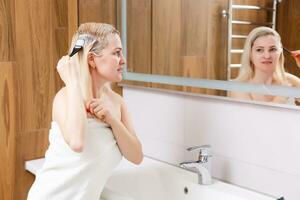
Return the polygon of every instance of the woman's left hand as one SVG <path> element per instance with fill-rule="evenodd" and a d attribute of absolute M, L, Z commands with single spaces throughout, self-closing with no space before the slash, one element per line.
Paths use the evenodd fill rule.
<path fill-rule="evenodd" d="M 291 54 L 294 58 L 299 68 L 300 66 L 300 50 L 295 50 L 297 51 L 292 51 Z"/>
<path fill-rule="evenodd" d="M 99 99 L 93 98 L 95 99 L 91 99 L 88 103 L 87 101 L 86 107 L 88 111 L 102 121 L 110 125 L 112 125 L 113 122 L 118 119 L 117 116 L 117 112 L 112 103 L 104 98 Z"/>

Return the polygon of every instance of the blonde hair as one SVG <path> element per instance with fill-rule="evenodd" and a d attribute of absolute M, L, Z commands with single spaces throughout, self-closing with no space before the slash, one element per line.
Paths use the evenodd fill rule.
<path fill-rule="evenodd" d="M 72 51 L 76 43 L 79 38 L 84 40 L 84 44 L 82 49 L 71 58 L 75 65 L 79 73 L 81 91 L 85 102 L 93 97 L 92 88 L 92 81 L 89 69 L 88 59 L 88 53 L 91 52 L 97 55 L 101 55 L 102 50 L 108 46 L 110 40 L 113 35 L 119 35 L 119 33 L 112 25 L 103 23 L 85 23 L 81 24 L 75 34 L 73 35 L 71 45 L 69 49 L 69 56 Z"/>
<path fill-rule="evenodd" d="M 279 44 L 279 48 L 282 48 L 281 38 L 280 36 L 275 30 L 268 27 L 257 27 L 250 32 L 245 42 L 244 49 L 241 60 L 241 67 L 239 71 L 238 77 L 235 79 L 236 81 L 245 82 L 250 80 L 254 75 L 254 68 L 253 63 L 252 63 L 250 58 L 251 52 L 251 50 L 256 39 L 263 36 L 273 35 L 275 37 Z M 274 80 L 278 83 L 283 84 L 286 82 L 284 64 L 284 58 L 282 50 L 279 58 L 279 62 L 278 62 L 273 75 L 273 80 Z"/>

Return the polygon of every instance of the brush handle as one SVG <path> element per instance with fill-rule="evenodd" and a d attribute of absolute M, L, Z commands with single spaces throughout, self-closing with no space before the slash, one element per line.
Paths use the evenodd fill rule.
<path fill-rule="evenodd" d="M 284 49 L 287 53 L 292 54 L 290 50 L 284 47 L 283 46 L 283 51 Z"/>

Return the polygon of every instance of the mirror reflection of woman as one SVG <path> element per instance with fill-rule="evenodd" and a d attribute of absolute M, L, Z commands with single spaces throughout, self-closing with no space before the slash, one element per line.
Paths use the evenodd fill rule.
<path fill-rule="evenodd" d="M 283 46 L 282 45 L 280 36 L 275 30 L 268 27 L 259 27 L 252 30 L 248 36 L 245 43 L 244 47 L 244 51 L 242 55 L 241 66 L 239 73 L 235 81 L 258 84 L 271 85 L 280 85 L 285 86 L 300 87 L 300 79 L 296 76 L 285 71 L 284 66 Z M 237 92 L 233 91 L 229 92 L 229 96 L 245 100 L 252 100 L 268 102 L 281 103 L 288 103 L 295 104 L 295 98 L 290 98 L 279 96 L 274 96 L 266 94 L 251 93 L 243 92 Z M 292 51 L 292 55 L 296 61 L 299 68 L 300 66 L 300 51 Z M 266 93 L 268 92 L 266 89 Z"/>

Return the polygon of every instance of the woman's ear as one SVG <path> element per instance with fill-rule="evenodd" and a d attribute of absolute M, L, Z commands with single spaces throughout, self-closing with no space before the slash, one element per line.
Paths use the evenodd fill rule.
<path fill-rule="evenodd" d="M 87 58 L 89 66 L 93 68 L 96 68 L 96 65 L 94 59 L 94 55 L 90 52 L 89 51 Z"/>

